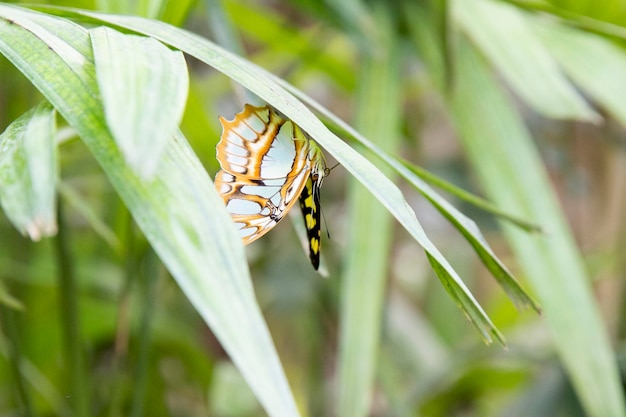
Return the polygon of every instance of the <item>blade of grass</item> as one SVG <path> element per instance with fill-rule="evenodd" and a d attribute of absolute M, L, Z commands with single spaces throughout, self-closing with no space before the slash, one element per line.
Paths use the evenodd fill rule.
<path fill-rule="evenodd" d="M 370 410 L 380 342 L 382 315 L 392 234 L 392 219 L 387 211 L 361 183 L 353 179 L 350 183 L 348 191 L 349 218 L 347 252 L 342 279 L 338 368 L 339 390 L 337 415 L 341 417 L 359 417 L 369 415 Z M 391 19 L 382 6 L 372 10 L 372 16 L 376 23 L 376 35 L 372 38 L 378 41 L 371 50 L 363 52 L 358 82 L 360 89 L 357 99 L 356 118 L 356 127 L 369 136 L 378 139 L 379 144 L 386 152 L 394 153 L 399 146 L 401 137 L 399 133 L 400 104 L 400 59 L 397 40 L 393 35 Z"/>
<path fill-rule="evenodd" d="M 255 65 L 218 47 L 209 41 L 186 31 L 158 22 L 135 17 L 109 15 L 78 10 L 58 9 L 46 9 L 77 17 L 82 16 L 89 19 L 116 25 L 154 37 L 195 57 L 229 76 L 275 107 L 296 123 L 323 147 L 357 179 L 363 183 L 424 249 L 430 256 L 431 262 L 438 264 L 435 270 L 452 297 L 479 331 L 484 340 L 489 344 L 492 340 L 492 336 L 503 343 L 501 335 L 446 259 L 427 237 L 417 219 L 399 189 L 370 162 L 337 137 L 300 102 L 282 87 L 273 76 Z"/>
<path fill-rule="evenodd" d="M 54 192 L 58 174 L 56 145 L 54 140 L 55 128 L 55 112 L 49 104 L 44 103 L 29 111 L 12 123 L 0 136 L 0 202 L 8 218 L 19 231 L 36 241 L 42 237 L 54 235 L 57 229 L 56 220 L 56 197 Z"/>
<path fill-rule="evenodd" d="M 170 140 L 157 168 L 154 180 L 148 183 L 137 177 L 125 163 L 106 127 L 98 92 L 88 31 L 68 21 L 10 6 L 0 4 L 0 50 L 49 100 L 67 121 L 74 127 L 100 164 L 142 230 L 191 302 L 211 328 L 242 373 L 270 416 L 295 416 L 299 415 L 267 328 L 255 299 L 241 242 L 237 236 L 229 216 L 206 173 L 180 133 Z"/>

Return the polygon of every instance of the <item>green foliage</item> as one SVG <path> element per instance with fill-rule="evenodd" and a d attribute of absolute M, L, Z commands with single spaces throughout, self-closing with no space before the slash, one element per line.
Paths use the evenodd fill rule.
<path fill-rule="evenodd" d="M 209 0 L 192 10 L 192 1 L 101 1 L 54 3 L 75 8 L 0 4 L 0 59 L 0 128 L 0 201 L 7 218 L 0 221 L 0 413 L 26 415 L 109 415 L 322 416 L 411 415 L 438 416 L 580 415 L 626 417 L 614 347 L 624 342 L 624 286 L 616 278 L 624 269 L 620 250 L 626 231 L 618 211 L 609 212 L 611 235 L 589 254 L 600 259 L 590 273 L 571 233 L 579 227 L 558 204 L 557 197 L 568 200 L 567 189 L 545 174 L 551 162 L 546 131 L 575 123 L 608 136 L 623 134 L 625 50 L 602 34 L 625 39 L 613 1 L 590 10 L 580 1 L 544 3 L 490 0 L 365 2 L 293 1 L 279 4 Z M 329 279 L 316 277 L 289 227 L 280 226 L 244 251 L 210 179 L 216 170 L 217 114 L 228 116 L 242 108 L 242 101 L 269 103 L 304 129 L 339 165 L 325 181 L 321 203 L 332 239 L 324 239 L 322 254 Z M 609 147 L 604 157 L 617 167 L 623 151 Z M 492 202 L 473 196 L 453 184 L 483 190 Z M 226 51 L 200 35 L 207 26 Z M 619 207 L 621 193 L 609 192 L 603 197 Z M 514 273 L 527 282 L 538 302 L 528 295 Z M 19 236 L 17 230 L 33 239 L 56 235 L 35 244 Z M 564 141 L 558 155 L 567 155 L 574 145 Z M 597 126 L 606 120 L 615 122 L 611 131 Z M 618 168 L 603 174 L 614 184 Z M 543 311 L 542 317 L 513 308 Z M 456 133 L 462 148 L 449 144 Z M 508 345 L 486 347 L 481 340 Z M 594 298 L 592 278 L 600 290 Z"/>

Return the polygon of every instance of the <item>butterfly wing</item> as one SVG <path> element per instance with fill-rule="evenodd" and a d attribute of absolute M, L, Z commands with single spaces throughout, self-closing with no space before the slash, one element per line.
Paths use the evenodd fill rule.
<path fill-rule="evenodd" d="M 315 270 L 319 267 L 321 244 L 321 214 L 319 198 L 319 182 L 316 178 L 315 182 L 312 175 L 308 177 L 299 199 L 301 210 L 303 214 L 309 246 L 309 254 L 310 260 Z"/>
<path fill-rule="evenodd" d="M 296 197 L 303 187 L 308 176 L 308 170 L 303 170 L 294 177 L 263 180 L 252 180 L 248 178 L 234 176 L 222 170 L 216 175 L 215 184 L 224 200 L 227 210 L 238 227 L 244 244 L 248 244 L 259 238 L 273 228 L 285 215 L 296 201 Z"/>
<path fill-rule="evenodd" d="M 220 118 L 223 129 L 222 135 L 217 147 L 217 157 L 222 169 L 215 178 L 215 185 L 235 223 L 239 226 L 240 235 L 245 244 L 251 243 L 269 231 L 280 221 L 293 205 L 302 191 L 311 171 L 311 164 L 309 159 L 310 143 L 298 126 L 284 118 L 269 106 L 257 107 L 246 104 L 244 110 L 231 121 Z"/>

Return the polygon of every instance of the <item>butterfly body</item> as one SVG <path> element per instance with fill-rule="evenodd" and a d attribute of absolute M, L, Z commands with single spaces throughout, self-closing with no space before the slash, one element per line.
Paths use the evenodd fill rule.
<path fill-rule="evenodd" d="M 319 264 L 320 232 L 319 188 L 327 171 L 320 149 L 298 126 L 269 106 L 256 107 L 246 104 L 244 110 L 231 121 L 219 117 L 224 131 L 217 146 L 217 158 L 222 169 L 216 174 L 215 185 L 239 231 L 244 244 L 249 244 L 262 236 L 274 227 L 289 211 L 298 199 L 304 215 L 310 247 L 310 258 L 316 270 Z"/>

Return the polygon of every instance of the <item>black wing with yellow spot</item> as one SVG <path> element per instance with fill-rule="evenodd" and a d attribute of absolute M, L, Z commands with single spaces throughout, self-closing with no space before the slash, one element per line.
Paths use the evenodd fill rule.
<path fill-rule="evenodd" d="M 307 180 L 299 198 L 300 205 L 304 219 L 310 251 L 309 254 L 310 260 L 315 270 L 319 268 L 319 264 L 321 245 L 321 216 L 319 196 L 319 191 L 320 181 L 317 175 L 310 175 Z"/>

